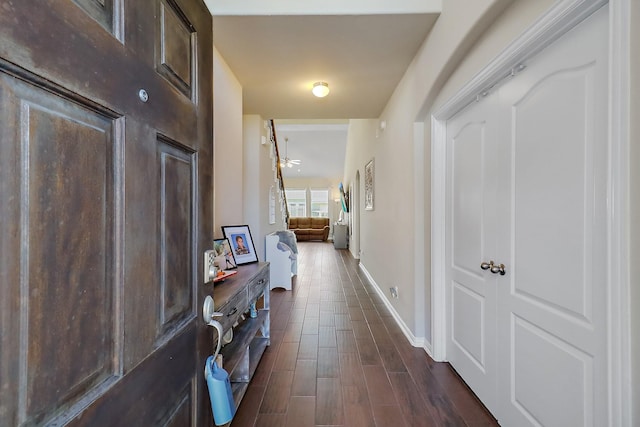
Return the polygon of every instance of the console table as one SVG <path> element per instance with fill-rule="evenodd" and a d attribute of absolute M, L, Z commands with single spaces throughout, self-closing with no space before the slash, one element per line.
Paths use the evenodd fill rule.
<path fill-rule="evenodd" d="M 266 348 L 270 343 L 270 322 L 269 309 L 270 305 L 269 282 L 269 263 L 262 262 L 238 267 L 238 274 L 230 277 L 220 283 L 216 283 L 213 290 L 215 311 L 223 314 L 216 318 L 223 326 L 225 333 L 233 329 L 233 340 L 221 349 L 223 360 L 223 367 L 229 374 L 236 407 L 238 407 L 246 391 L 250 381 Z M 258 312 L 256 318 L 251 318 L 249 312 L 250 304 L 258 300 Z"/>

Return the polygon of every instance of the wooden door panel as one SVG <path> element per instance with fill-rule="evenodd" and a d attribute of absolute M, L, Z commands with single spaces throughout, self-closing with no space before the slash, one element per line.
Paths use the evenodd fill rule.
<path fill-rule="evenodd" d="M 38 1 L 4 2 L 0 22 L 0 148 L 0 250 L 0 425 L 207 425 L 212 422 L 202 370 L 211 347 L 211 334 L 197 316 L 205 294 L 197 255 L 210 246 L 212 207 L 212 82 L 211 16 L 201 0 L 84 1 L 52 0 L 44 8 Z M 150 97 L 145 103 L 138 96 L 139 89 L 145 89 Z"/>
<path fill-rule="evenodd" d="M 202 374 L 204 363 L 197 364 L 193 352 L 185 352 L 184 349 L 193 349 L 196 345 L 195 328 L 190 328 L 177 335 L 171 346 L 163 346 L 151 353 L 147 359 L 125 375 L 108 389 L 108 398 L 90 400 L 91 396 L 81 403 L 89 404 L 86 408 L 78 408 L 71 419 L 59 417 L 70 426 L 85 426 L 92 427 L 96 425 L 115 426 L 158 426 L 175 424 L 176 417 L 183 417 L 185 405 L 189 406 L 191 413 L 185 426 L 212 425 L 205 420 L 198 421 L 192 415 L 197 404 L 197 391 L 199 378 Z"/>
<path fill-rule="evenodd" d="M 89 16 L 95 20 L 109 32 L 114 33 L 114 28 L 118 28 L 115 22 L 114 5 L 120 2 L 117 0 L 73 0 L 76 4 L 82 8 Z"/>
<path fill-rule="evenodd" d="M 159 138 L 158 146 L 160 177 L 158 198 L 160 202 L 159 235 L 161 239 L 159 247 L 160 263 L 160 283 L 161 289 L 160 318 L 161 328 L 165 330 L 189 316 L 193 317 L 196 312 L 193 297 L 193 288 L 195 281 L 195 272 L 192 267 L 193 257 L 194 227 L 193 217 L 195 158 L 192 152 L 184 147 L 173 145 Z"/>
<path fill-rule="evenodd" d="M 12 170 L 15 176 L 3 190 L 15 208 L 3 216 L 2 232 L 8 232 L 4 226 L 11 226 L 17 238 L 2 248 L 2 256 L 14 269 L 3 277 L 3 294 L 23 303 L 1 308 L 11 328 L 3 326 L 3 356 L 0 363 L 9 380 L 3 386 L 2 402 L 12 402 L 9 418 L 18 423 L 35 423 L 59 405 L 71 405 L 83 394 L 118 374 L 114 351 L 117 336 L 113 319 L 116 293 L 114 289 L 114 218 L 116 194 L 120 189 L 115 187 L 117 144 L 114 118 L 48 91 L 0 72 L 0 96 L 4 114 L 0 117 L 1 127 L 14 130 L 2 136 L 3 153 L 0 170 Z"/>
<path fill-rule="evenodd" d="M 183 13 L 171 3 L 160 1 L 160 24 L 158 42 L 157 70 L 162 75 L 187 97 L 191 99 L 192 91 L 193 53 L 194 35 L 191 24 Z"/>

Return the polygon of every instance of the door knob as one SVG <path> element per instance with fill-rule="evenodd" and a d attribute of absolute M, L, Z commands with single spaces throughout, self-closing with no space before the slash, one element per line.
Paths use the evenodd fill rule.
<path fill-rule="evenodd" d="M 482 262 L 480 267 L 481 267 L 482 270 L 487 270 L 493 267 L 494 265 L 494 261 L 490 261 L 489 263 L 485 262 Z"/>
<path fill-rule="evenodd" d="M 490 267 L 490 269 L 491 273 L 496 274 L 505 275 L 506 273 L 504 264 L 495 265 L 495 264 Z"/>
<path fill-rule="evenodd" d="M 496 274 L 505 275 L 506 273 L 505 267 L 504 264 L 502 264 L 496 265 L 492 259 L 489 263 L 485 262 L 482 262 L 480 266 L 482 270 L 490 270 L 491 273 Z"/>

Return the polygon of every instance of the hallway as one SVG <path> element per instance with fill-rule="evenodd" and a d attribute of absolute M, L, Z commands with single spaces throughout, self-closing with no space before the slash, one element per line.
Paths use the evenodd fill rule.
<path fill-rule="evenodd" d="M 348 250 L 335 250 L 331 243 L 299 242 L 298 274 L 291 292 L 278 289 L 271 290 L 271 345 L 265 353 L 254 378 L 232 423 L 233 427 L 263 426 L 294 427 L 317 426 L 382 426 L 405 427 L 428 426 L 496 426 L 495 421 L 447 364 L 433 362 L 422 349 L 411 346 L 381 300 L 360 270 Z"/>

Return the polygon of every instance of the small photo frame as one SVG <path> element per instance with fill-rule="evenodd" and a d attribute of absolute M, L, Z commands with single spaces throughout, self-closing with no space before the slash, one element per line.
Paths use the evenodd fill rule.
<path fill-rule="evenodd" d="M 237 269 L 237 264 L 229 241 L 226 237 L 221 239 L 214 239 L 213 243 L 213 248 L 215 252 L 216 261 L 218 261 L 218 267 L 224 270 Z"/>
<path fill-rule="evenodd" d="M 232 226 L 221 226 L 225 238 L 229 240 L 236 264 L 240 265 L 258 262 L 258 260 L 250 230 L 248 225 L 236 225 Z"/>

